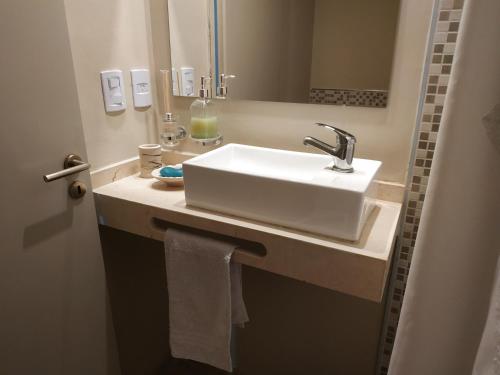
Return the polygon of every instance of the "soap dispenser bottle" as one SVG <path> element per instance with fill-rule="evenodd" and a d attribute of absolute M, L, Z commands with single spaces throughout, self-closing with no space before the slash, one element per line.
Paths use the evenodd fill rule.
<path fill-rule="evenodd" d="M 209 140 L 218 138 L 217 116 L 216 105 L 209 97 L 209 91 L 207 88 L 207 83 L 211 78 L 203 76 L 201 78 L 201 87 L 199 91 L 199 97 L 190 105 L 191 125 L 191 137 L 196 140 Z"/>

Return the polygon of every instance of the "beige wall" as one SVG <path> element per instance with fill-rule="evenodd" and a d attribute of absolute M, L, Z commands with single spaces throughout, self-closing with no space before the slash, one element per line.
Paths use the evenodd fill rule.
<path fill-rule="evenodd" d="M 316 88 L 373 89 L 388 90 L 391 76 L 399 6 L 400 0 L 381 0 L 377 1 L 369 0 L 316 0 L 312 57 L 311 87 Z"/>
<path fill-rule="evenodd" d="M 201 76 L 209 76 L 211 67 L 210 63 L 209 32 L 209 10 L 207 1 L 193 0 L 168 0 L 170 39 L 170 45 L 172 61 L 172 67 L 176 69 L 180 79 L 180 69 L 183 67 L 194 67 L 195 86 L 194 95 L 198 95 L 199 85 Z"/>
<path fill-rule="evenodd" d="M 223 2 L 223 58 L 222 71 L 237 75 L 237 79 L 231 84 L 230 92 L 233 98 L 250 100 L 302 102 L 308 102 L 312 44 L 312 33 L 314 9 L 314 1 L 304 0 L 228 0 Z"/>
<path fill-rule="evenodd" d="M 286 41 L 287 47 L 285 58 L 288 62 L 286 65 L 286 71 L 283 76 L 281 100 L 285 102 L 304 103 L 309 103 L 310 76 L 312 57 L 312 43 L 315 0 L 287 0 L 290 4 L 288 18 L 288 37 Z"/>
<path fill-rule="evenodd" d="M 400 0 L 385 0 L 374 2 L 370 0 L 333 1 L 329 0 L 223 0 L 223 70 L 238 73 L 238 79 L 232 84 L 231 93 L 234 99 L 305 103 L 309 101 L 309 88 L 389 89 Z"/>
<path fill-rule="evenodd" d="M 138 145 L 157 139 L 154 109 L 136 110 L 133 105 L 131 83 L 129 70 L 133 68 L 146 68 L 150 67 L 149 14 L 144 1 L 96 0 L 65 0 L 66 13 L 79 97 L 81 113 L 89 159 L 93 170 L 101 167 L 136 155 Z M 105 114 L 99 72 L 107 69 L 122 69 L 125 82 L 127 108 L 123 113 Z"/>

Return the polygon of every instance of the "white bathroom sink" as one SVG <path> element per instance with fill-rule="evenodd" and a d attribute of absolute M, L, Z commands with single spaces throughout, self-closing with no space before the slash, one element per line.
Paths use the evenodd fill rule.
<path fill-rule="evenodd" d="M 236 144 L 229 144 L 220 148 L 186 161 L 183 165 L 186 203 L 192 206 L 288 227 L 322 235 L 352 240 L 358 240 L 366 220 L 374 206 L 374 178 L 382 162 L 355 158 L 352 164 L 354 168 L 354 173 L 341 173 L 328 169 L 332 162 L 332 156 L 279 150 Z"/>

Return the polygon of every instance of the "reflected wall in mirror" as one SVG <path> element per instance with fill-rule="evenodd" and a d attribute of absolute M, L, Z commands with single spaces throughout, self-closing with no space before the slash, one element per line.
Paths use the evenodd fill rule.
<path fill-rule="evenodd" d="M 212 42 L 214 38 L 212 34 L 214 17 L 212 16 L 213 0 L 168 0 L 168 10 L 172 75 L 173 96 L 197 96 L 201 75 L 212 76 L 213 58 L 213 49 Z"/>
<path fill-rule="evenodd" d="M 172 57 L 172 66 L 181 78 L 180 70 L 196 66 L 194 77 L 196 87 L 201 74 L 219 77 L 219 73 L 234 74 L 238 77 L 231 83 L 229 97 L 236 99 L 283 102 L 386 107 L 391 75 L 400 0 L 207 0 L 168 0 Z M 204 24 L 198 22 L 196 28 L 175 27 L 171 25 L 186 25 L 193 21 L 194 11 L 203 13 Z M 197 44 L 191 41 L 179 48 L 174 46 L 173 40 L 182 41 L 187 38 L 203 38 L 196 48 L 187 46 Z M 176 3 L 184 10 L 180 13 L 171 3 Z M 180 19 L 182 13 L 191 20 Z M 215 78 L 216 86 L 220 86 L 220 79 Z M 183 89 L 178 89 L 178 94 L 183 95 Z"/>

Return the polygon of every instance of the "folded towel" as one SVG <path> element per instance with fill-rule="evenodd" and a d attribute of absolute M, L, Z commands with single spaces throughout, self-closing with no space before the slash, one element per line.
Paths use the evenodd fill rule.
<path fill-rule="evenodd" d="M 231 243 L 175 229 L 168 229 L 165 238 L 166 264 L 169 299 L 170 341 L 171 353 L 173 357 L 195 360 L 231 372 L 232 368 L 230 349 L 232 324 L 241 325 L 249 320 L 242 296 L 241 273 L 241 265 L 229 262 L 236 245 Z"/>

